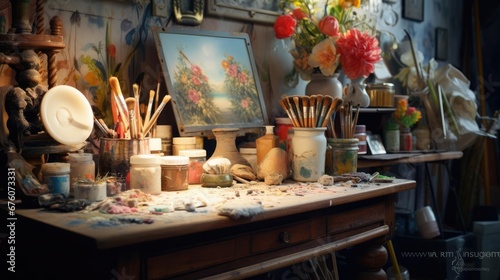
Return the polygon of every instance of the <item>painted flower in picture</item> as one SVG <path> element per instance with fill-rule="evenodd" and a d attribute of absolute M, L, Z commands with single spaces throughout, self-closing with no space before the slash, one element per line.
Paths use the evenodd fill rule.
<path fill-rule="evenodd" d="M 225 73 L 225 78 L 224 85 L 227 92 L 229 93 L 232 111 L 233 116 L 243 122 L 254 122 L 262 119 L 262 113 L 258 93 L 256 89 L 256 85 L 250 70 L 239 62 L 234 60 L 234 58 L 230 55 L 224 55 L 225 59 L 220 63 Z"/>
<path fill-rule="evenodd" d="M 378 40 L 374 36 L 375 32 L 374 28 L 365 17 L 359 16 L 356 9 L 360 7 L 360 0 L 326 0 L 322 11 L 316 7 L 314 1 L 308 0 L 282 0 L 279 7 L 286 12 L 277 18 L 274 27 L 276 38 L 281 39 L 291 38 L 293 43 L 290 52 L 294 59 L 295 68 L 305 80 L 309 80 L 311 74 L 319 72 L 326 76 L 331 76 L 343 69 L 347 77 L 351 79 L 362 77 L 367 77 L 374 72 L 375 64 L 381 59 L 380 55 L 381 51 Z"/>
<path fill-rule="evenodd" d="M 177 96 L 178 107 L 180 111 L 181 117 L 185 122 L 184 125 L 204 125 L 221 122 L 221 116 L 218 111 L 211 94 L 213 90 L 209 83 L 208 77 L 204 74 L 202 69 L 197 65 L 192 63 L 180 48 L 179 51 L 180 55 L 174 76 L 174 84 L 173 86 Z"/>

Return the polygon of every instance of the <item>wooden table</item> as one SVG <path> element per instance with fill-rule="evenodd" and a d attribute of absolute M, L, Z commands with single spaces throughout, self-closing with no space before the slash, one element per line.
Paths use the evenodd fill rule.
<path fill-rule="evenodd" d="M 239 184 L 230 188 L 212 189 L 191 186 L 187 192 L 162 193 L 167 197 L 190 194 L 203 196 L 208 206 L 196 208 L 195 212 L 177 211 L 160 215 L 144 214 L 128 215 L 122 214 L 114 215 L 95 212 L 85 213 L 76 212 L 68 213 L 53 212 L 40 209 L 16 209 L 16 251 L 17 271 L 32 279 L 48 277 L 71 279 L 191 279 L 236 279 L 245 278 L 292 265 L 318 256 L 352 247 L 353 257 L 351 261 L 361 279 L 384 279 L 386 273 L 381 269 L 387 261 L 387 252 L 383 246 L 394 230 L 394 207 L 397 193 L 414 188 L 416 181 L 397 179 L 390 183 L 375 183 L 324 187 L 320 185 L 290 182 L 281 186 L 249 185 Z M 233 219 L 218 214 L 217 207 L 237 200 L 254 202 L 259 201 L 263 207 L 263 212 L 249 219 Z M 152 224 L 122 224 L 114 226 L 104 226 L 103 222 L 125 217 L 146 218 L 153 220 Z"/>

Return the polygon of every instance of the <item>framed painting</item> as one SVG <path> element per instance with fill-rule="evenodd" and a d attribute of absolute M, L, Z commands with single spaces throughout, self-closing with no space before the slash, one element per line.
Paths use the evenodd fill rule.
<path fill-rule="evenodd" d="M 265 105 L 249 38 L 246 33 L 232 33 L 172 28 L 165 28 L 154 32 L 155 42 L 168 92 L 171 97 L 173 109 L 180 136 L 212 136 L 212 128 L 238 128 L 242 131 L 254 131 L 267 123 L 267 116 Z"/>
<path fill-rule="evenodd" d="M 371 154 L 374 155 L 378 155 L 385 154 L 387 153 L 384 146 L 382 142 L 382 139 L 380 135 L 367 135 L 367 141 L 370 151 Z"/>
<path fill-rule="evenodd" d="M 214 17 L 235 19 L 237 20 L 254 22 L 273 25 L 276 18 L 280 15 L 278 7 L 279 0 L 250 1 L 248 0 L 207 0 L 206 5 L 206 15 Z"/>
<path fill-rule="evenodd" d="M 402 12 L 403 18 L 419 22 L 422 22 L 424 19 L 424 0 L 403 0 L 403 10 Z"/>

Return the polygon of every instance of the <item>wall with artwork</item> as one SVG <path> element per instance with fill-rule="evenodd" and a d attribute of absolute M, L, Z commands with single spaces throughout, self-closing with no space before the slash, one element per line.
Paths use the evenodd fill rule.
<path fill-rule="evenodd" d="M 115 75 L 120 79 L 124 95 L 131 94 L 132 83 L 139 83 L 141 91 L 141 103 L 146 103 L 150 90 L 156 90 L 160 83 L 160 92 L 165 95 L 166 89 L 153 37 L 153 30 L 174 26 L 188 29 L 247 33 L 250 39 L 256 67 L 269 122 L 273 122 L 274 118 L 282 115 L 279 103 L 280 96 L 284 94 L 303 94 L 307 81 L 290 79 L 293 66 L 292 58 L 288 52 L 286 40 L 279 40 L 275 38 L 272 24 L 277 15 L 277 1 L 253 1 L 251 5 L 259 5 L 257 14 L 250 11 L 256 7 L 232 6 L 231 1 L 208 0 L 203 2 L 205 12 L 200 25 L 193 25 L 192 18 L 184 18 L 181 25 L 175 17 L 173 3 L 178 1 L 152 1 L 146 0 L 112 1 L 93 0 L 89 1 L 63 0 L 48 0 L 45 4 L 45 18 L 47 22 L 54 16 L 59 16 L 63 22 L 66 48 L 57 55 L 58 67 L 58 83 L 74 86 L 83 92 L 96 109 L 100 110 L 105 118 L 110 120 L 108 78 Z M 363 1 L 364 9 L 374 17 L 378 30 L 391 33 L 398 42 L 403 41 L 407 30 L 424 56 L 426 62 L 433 58 L 437 58 L 439 63 L 451 63 L 459 67 L 460 61 L 460 52 L 462 1 L 446 0 L 421 1 L 409 0 L 371 0 Z M 10 23 L 10 6 L 3 0 L 0 9 L 0 32 L 6 32 Z M 1 65 L 0 72 L 2 85 L 12 82 L 4 77 L 12 77 L 12 71 L 5 65 Z M 172 123 L 171 107 L 167 106 L 166 112 L 159 119 L 159 124 Z M 184 11 L 199 8 L 194 2 L 180 1 Z"/>

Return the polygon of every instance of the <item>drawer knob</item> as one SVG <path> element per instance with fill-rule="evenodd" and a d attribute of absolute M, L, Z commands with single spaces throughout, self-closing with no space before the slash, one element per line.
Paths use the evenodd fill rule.
<path fill-rule="evenodd" d="M 287 231 L 285 231 L 279 234 L 281 235 L 279 237 L 281 242 L 286 244 L 290 243 L 291 237 L 291 233 Z"/>

